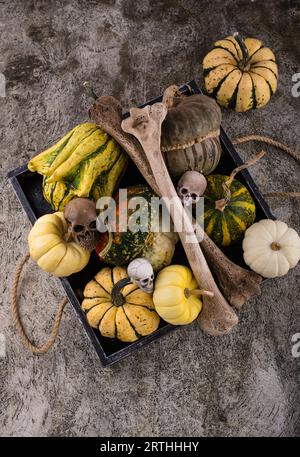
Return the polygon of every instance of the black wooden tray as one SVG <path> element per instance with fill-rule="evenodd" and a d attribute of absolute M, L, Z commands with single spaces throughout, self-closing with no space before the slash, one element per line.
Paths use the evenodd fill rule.
<path fill-rule="evenodd" d="M 93 329 L 88 325 L 85 315 L 80 306 L 80 300 L 84 286 L 103 266 L 94 252 L 89 263 L 84 270 L 67 278 L 59 278 L 73 307 L 100 359 L 104 366 L 114 363 L 134 352 L 141 347 L 177 328 L 162 321 L 157 331 L 133 343 L 126 343 L 102 337 L 98 331 Z M 42 192 L 42 176 L 28 171 L 27 164 L 8 173 L 8 177 L 21 204 L 31 223 L 44 214 L 53 212 L 49 204 L 44 200 Z M 275 219 L 270 209 L 247 170 L 242 170 L 237 177 L 249 190 L 256 204 L 256 221 L 266 218 Z M 241 164 L 242 160 L 222 128 L 221 131 L 221 141 L 224 154 L 215 173 L 228 174 L 237 166 Z M 131 185 L 145 182 L 137 168 L 131 163 L 130 173 L 126 174 L 121 182 L 119 187 L 126 187 Z M 235 263 L 247 268 L 243 260 L 241 243 L 223 250 Z M 182 246 L 178 242 L 172 263 L 188 264 Z M 181 91 L 188 95 L 201 92 L 194 80 L 181 87 Z M 142 106 L 160 101 L 163 97 L 159 97 L 146 103 Z M 125 113 L 124 117 L 129 116 Z"/>

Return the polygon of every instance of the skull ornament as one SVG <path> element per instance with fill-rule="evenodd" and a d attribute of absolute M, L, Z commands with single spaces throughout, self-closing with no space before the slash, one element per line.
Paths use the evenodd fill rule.
<path fill-rule="evenodd" d="M 97 217 L 96 206 L 95 202 L 87 198 L 74 198 L 65 206 L 64 213 L 65 218 L 70 225 L 69 229 L 75 241 L 83 248 L 91 252 L 95 247 L 99 238 L 99 233 L 97 230 L 96 221 Z"/>
<path fill-rule="evenodd" d="M 206 189 L 207 185 L 207 181 L 203 174 L 196 171 L 186 171 L 181 177 L 178 183 L 177 191 L 178 195 L 182 202 L 185 207 L 198 202 L 200 198 L 204 193 Z"/>
<path fill-rule="evenodd" d="M 147 260 L 143 258 L 137 258 L 129 263 L 127 270 L 128 275 L 132 282 L 138 285 L 141 290 L 149 294 L 153 292 L 154 274 L 153 269 L 151 263 Z"/>

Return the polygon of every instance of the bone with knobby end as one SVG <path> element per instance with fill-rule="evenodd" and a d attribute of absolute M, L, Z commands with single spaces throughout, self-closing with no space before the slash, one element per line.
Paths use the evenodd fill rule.
<path fill-rule="evenodd" d="M 130 111 L 130 117 L 122 122 L 122 127 L 125 132 L 130 133 L 138 139 L 143 148 L 146 155 L 161 195 L 167 198 L 166 203 L 173 219 L 175 229 L 178 233 L 181 240 L 191 268 L 198 283 L 202 289 L 208 290 L 214 292 L 214 297 L 203 296 L 203 309 L 198 319 L 201 328 L 206 332 L 212 335 L 221 335 L 229 332 L 238 321 L 236 314 L 227 302 L 216 285 L 197 240 L 191 220 L 183 207 L 172 182 L 161 153 L 160 147 L 161 125 L 167 113 L 167 109 L 163 103 L 158 103 L 141 109 L 133 108 Z M 172 201 L 174 213 L 170 211 L 169 201 Z M 178 227 L 178 221 L 182 221 L 182 226 Z"/>
<path fill-rule="evenodd" d="M 230 304 L 236 308 L 240 308 L 252 297 L 261 295 L 261 288 L 260 286 L 262 279 L 260 275 L 252 271 L 247 270 L 239 266 L 230 260 L 216 245 L 208 236 L 205 232 L 201 242 L 201 246 L 208 264 L 213 271 L 215 276 L 218 280 L 218 286 Z"/>
<path fill-rule="evenodd" d="M 122 117 L 122 108 L 118 100 L 111 96 L 100 96 L 89 110 L 90 118 L 102 129 L 114 138 L 125 150 L 141 172 L 144 178 L 155 192 L 159 195 L 159 190 L 153 176 L 144 151 L 139 142 L 131 135 L 123 131 L 121 127 Z"/>
<path fill-rule="evenodd" d="M 219 286 L 222 292 L 232 306 L 239 308 L 249 299 L 253 296 L 261 294 L 259 285 L 262 278 L 257 274 L 239 266 L 227 258 L 227 257 L 206 234 L 200 226 L 199 227 L 201 242 L 201 246 L 209 266 L 218 280 Z M 90 110 L 90 117 L 97 125 L 113 137 L 126 151 L 152 189 L 159 195 L 161 194 L 154 177 L 143 149 L 134 136 L 123 131 L 121 127 L 122 117 L 122 111 L 120 103 L 113 97 L 104 96 L 98 98 Z M 169 99 L 177 92 L 176 87 L 173 86 L 167 93 Z"/>
<path fill-rule="evenodd" d="M 218 286 L 230 305 L 238 309 L 239 309 L 252 297 L 261 295 L 261 289 L 260 285 L 263 278 L 259 274 L 241 267 L 229 259 L 205 232 L 201 226 L 193 218 L 193 223 L 194 231 L 200 244 L 206 260 L 210 268 L 214 275 L 218 280 Z"/>

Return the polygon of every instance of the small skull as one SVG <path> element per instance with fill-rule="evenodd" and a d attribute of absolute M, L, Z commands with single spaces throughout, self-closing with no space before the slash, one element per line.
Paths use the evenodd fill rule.
<path fill-rule="evenodd" d="M 177 191 L 178 195 L 182 202 L 184 206 L 189 206 L 189 205 L 197 203 L 206 190 L 207 184 L 206 177 L 205 179 L 204 175 L 196 171 L 186 171 L 181 177 L 178 183 Z"/>
<path fill-rule="evenodd" d="M 143 258 L 138 258 L 130 262 L 128 266 L 127 271 L 129 277 L 133 283 L 137 284 L 140 289 L 145 292 L 149 294 L 153 292 L 154 274 L 153 269 L 151 263 L 147 260 Z"/>
<path fill-rule="evenodd" d="M 95 202 L 86 198 L 74 198 L 65 206 L 64 213 L 65 218 L 70 225 L 69 229 L 74 239 L 80 246 L 89 251 L 92 251 L 95 247 L 99 238 L 99 233 L 97 230 L 96 221 L 97 217 L 96 206 Z"/>

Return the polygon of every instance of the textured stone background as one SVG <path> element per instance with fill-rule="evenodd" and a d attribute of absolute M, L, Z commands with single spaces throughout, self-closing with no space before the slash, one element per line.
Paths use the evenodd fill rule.
<path fill-rule="evenodd" d="M 0 69 L 7 79 L 7 98 L 0 98 L 1 246 L 0 271 L 0 332 L 6 336 L 7 357 L 0 359 L 0 434 L 14 436 L 72 435 L 93 436 L 181 436 L 242 436 L 282 436 L 300 435 L 300 397 L 299 392 L 300 360 L 291 356 L 291 336 L 300 330 L 299 266 L 287 276 L 267 283 L 260 298 L 247 304 L 240 313 L 240 325 L 228 336 L 217 339 L 202 334 L 195 324 L 173 333 L 108 369 L 102 369 L 96 356 L 70 306 L 66 308 L 59 339 L 53 350 L 43 357 L 33 357 L 22 347 L 11 326 L 9 314 L 8 291 L 16 260 L 26 251 L 26 236 L 30 227 L 6 178 L 7 171 L 23 163 L 62 135 L 75 124 L 85 120 L 89 101 L 82 91 L 82 80 L 92 80 L 98 94 L 113 94 L 121 99 L 125 108 L 159 94 L 168 84 L 181 83 L 201 75 L 200 62 L 214 40 L 238 30 L 246 35 L 261 37 L 277 53 L 280 75 L 279 90 L 266 109 L 245 114 L 224 111 L 223 125 L 231 136 L 253 133 L 267 134 L 299 149 L 299 98 L 291 97 L 292 75 L 300 70 L 299 12 L 294 1 L 254 1 L 116 0 L 27 1 L 8 0 L 0 2 Z M 54 305 L 63 293 L 58 281 L 30 268 L 23 283 L 22 298 L 24 319 L 38 340 L 42 341 L 50 327 Z M 269 156 L 250 171 L 262 190 L 299 190 L 299 166 L 282 152 L 269 148 Z M 277 216 L 299 231 L 300 202 L 273 200 L 269 203 Z M 238 148 L 244 158 L 259 148 L 253 145 Z"/>

